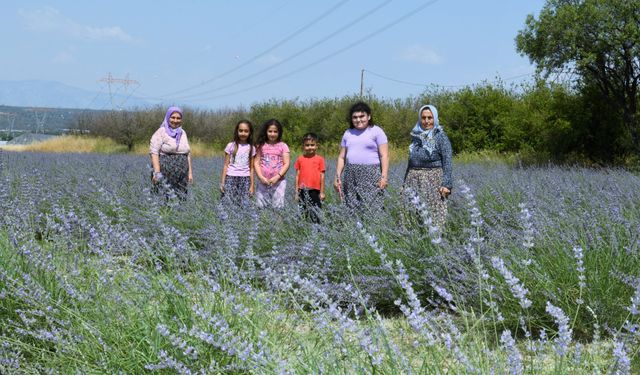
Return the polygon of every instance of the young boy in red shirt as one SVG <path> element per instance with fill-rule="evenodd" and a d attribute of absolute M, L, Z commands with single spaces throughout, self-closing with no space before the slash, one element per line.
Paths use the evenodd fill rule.
<path fill-rule="evenodd" d="M 314 223 L 319 223 L 319 218 L 318 214 L 321 207 L 322 202 L 325 198 L 325 162 L 323 157 L 316 154 L 318 146 L 318 136 L 314 133 L 308 133 L 303 136 L 302 142 L 303 144 L 303 155 L 296 160 L 294 167 L 296 169 L 295 186 L 296 187 L 294 199 L 299 202 L 305 213 L 305 216 Z"/>

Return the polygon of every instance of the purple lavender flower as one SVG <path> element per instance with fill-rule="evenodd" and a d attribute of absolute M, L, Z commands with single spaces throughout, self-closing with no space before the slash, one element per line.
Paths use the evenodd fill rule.
<path fill-rule="evenodd" d="M 555 350 L 558 355 L 563 356 L 568 352 L 569 345 L 572 340 L 571 336 L 572 334 L 572 330 L 569 326 L 569 318 L 565 314 L 560 308 L 555 306 L 548 301 L 547 300 L 546 309 L 547 313 L 554 317 L 555 321 L 558 326 L 558 334 L 554 341 L 555 343 Z"/>
<path fill-rule="evenodd" d="M 518 299 L 520 304 L 522 308 L 526 309 L 532 305 L 532 301 L 527 298 L 528 290 L 521 284 L 519 279 L 513 275 L 509 269 L 505 266 L 504 262 L 501 258 L 497 257 L 492 257 L 491 261 L 494 268 L 496 268 L 505 279 L 513 295 Z"/>

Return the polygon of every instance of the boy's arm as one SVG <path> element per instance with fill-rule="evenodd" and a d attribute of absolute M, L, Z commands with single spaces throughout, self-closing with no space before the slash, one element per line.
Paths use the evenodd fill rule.
<path fill-rule="evenodd" d="M 323 200 L 325 199 L 325 172 L 323 171 L 321 172 L 320 173 L 320 199 Z"/>
<path fill-rule="evenodd" d="M 298 187 L 299 185 L 300 169 L 296 170 L 294 190 L 294 201 L 298 201 L 299 197 L 299 191 Z"/>

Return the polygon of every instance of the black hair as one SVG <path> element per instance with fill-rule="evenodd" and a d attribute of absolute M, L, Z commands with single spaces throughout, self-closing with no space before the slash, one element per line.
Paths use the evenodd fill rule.
<path fill-rule="evenodd" d="M 234 162 L 240 143 L 240 139 L 238 134 L 239 126 L 242 124 L 247 124 L 249 128 L 249 135 L 246 142 L 250 145 L 249 155 L 252 155 L 253 151 L 253 127 L 252 123 L 248 120 L 239 120 L 234 129 L 234 140 L 233 138 L 234 145 L 234 149 L 231 160 Z"/>
<path fill-rule="evenodd" d="M 371 114 L 371 110 L 370 106 L 366 103 L 361 101 L 354 103 L 350 108 L 347 118 L 347 120 L 351 129 L 354 128 L 353 122 L 352 121 L 352 117 L 353 113 L 358 112 L 363 112 L 367 113 L 370 117 L 368 124 L 369 128 L 370 127 L 374 125 L 373 117 Z"/>
<path fill-rule="evenodd" d="M 318 137 L 315 133 L 311 132 L 307 132 L 309 133 L 304 134 L 302 138 L 302 143 L 303 143 L 308 140 L 312 140 L 313 141 L 318 142 Z"/>
<path fill-rule="evenodd" d="M 268 141 L 267 134 L 268 128 L 274 124 L 277 128 L 278 132 L 278 136 L 276 142 L 280 142 L 282 138 L 283 127 L 280 122 L 276 119 L 270 119 L 262 124 L 258 135 L 256 143 L 256 149 L 260 148 Z"/>

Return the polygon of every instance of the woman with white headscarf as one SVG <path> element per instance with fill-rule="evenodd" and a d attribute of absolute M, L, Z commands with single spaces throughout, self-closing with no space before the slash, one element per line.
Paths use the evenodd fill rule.
<path fill-rule="evenodd" d="M 433 222 L 442 230 L 446 221 L 447 209 L 447 199 L 451 192 L 452 186 L 452 149 L 449 139 L 439 123 L 437 108 L 432 105 L 423 105 L 418 112 L 419 118 L 411 132 L 412 141 L 409 147 L 409 157 L 407 169 L 405 174 L 404 187 L 407 191 L 417 194 L 422 202 L 427 204 Z"/>
<path fill-rule="evenodd" d="M 182 127 L 183 111 L 178 107 L 170 107 L 167 111 L 163 122 L 153 135 L 150 141 L 150 153 L 153 171 L 152 178 L 156 191 L 159 184 L 170 187 L 177 196 L 183 199 L 186 197 L 188 184 L 192 183 L 193 179 L 192 170 L 192 163 L 189 144 L 187 136 Z"/>

